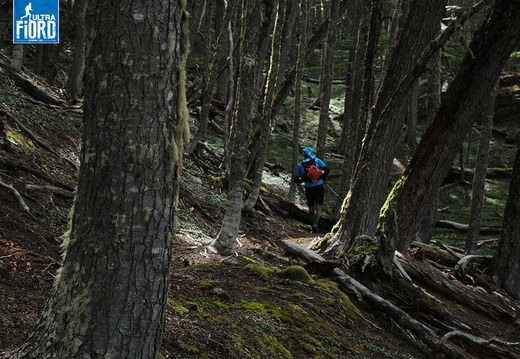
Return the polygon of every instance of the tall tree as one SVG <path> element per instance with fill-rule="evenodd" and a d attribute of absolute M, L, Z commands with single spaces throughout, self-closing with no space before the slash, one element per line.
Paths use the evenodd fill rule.
<path fill-rule="evenodd" d="M 308 30 L 307 13 L 308 15 L 308 3 L 306 0 L 302 0 L 297 26 L 299 36 L 297 42 L 297 55 L 295 67 L 294 104 L 294 109 L 293 130 L 291 144 L 291 170 L 294 171 L 298 164 L 300 153 L 300 138 L 299 138 L 301 119 L 301 82 L 304 64 L 303 62 L 304 54 L 304 47 L 306 42 Z M 296 184 L 291 179 L 288 198 L 294 201 L 296 197 Z"/>
<path fill-rule="evenodd" d="M 520 299 L 520 282 L 518 279 L 520 275 L 520 245 L 518 238 L 520 238 L 520 146 L 519 144 L 515 159 L 512 176 L 509 189 L 509 192 L 506 204 L 498 249 L 492 261 L 491 270 L 495 284 L 516 299 Z M 517 139 L 520 140 L 517 135 Z"/>
<path fill-rule="evenodd" d="M 498 81 L 488 101 L 488 105 L 483 109 L 480 124 L 481 129 L 475 171 L 472 188 L 472 193 L 470 209 L 470 216 L 468 230 L 466 237 L 465 253 L 469 255 L 477 253 L 477 243 L 479 236 L 484 198 L 485 185 L 489 154 L 490 142 L 492 136 L 493 116 L 493 112 L 498 84 Z"/>
<path fill-rule="evenodd" d="M 334 53 L 336 41 L 336 30 L 338 19 L 338 15 L 339 5 L 338 0 L 331 0 L 327 9 L 328 13 L 327 16 L 331 22 L 331 26 L 328 27 L 327 34 L 323 46 L 323 52 L 321 65 L 319 98 L 320 112 L 317 138 L 316 145 L 316 155 L 322 158 L 325 158 L 326 141 L 328 132 L 328 127 L 330 120 L 329 115 L 329 111 L 333 77 L 334 73 Z"/>
<path fill-rule="evenodd" d="M 401 86 L 404 77 L 410 72 L 429 43 L 440 30 L 440 22 L 444 7 L 444 1 L 430 0 L 417 0 L 412 3 L 408 14 L 401 30 L 395 46 L 390 53 L 386 72 L 379 89 L 366 134 L 351 189 L 344 202 L 340 220 L 335 232 L 328 242 L 328 249 L 332 250 L 337 244 L 341 245 L 340 253 L 347 251 L 354 245 L 354 241 L 357 236 L 362 234 L 371 236 L 375 234 L 381 207 L 385 200 L 386 188 L 397 142 L 402 129 L 402 121 L 397 115 L 407 89 Z"/>
<path fill-rule="evenodd" d="M 81 98 L 83 90 L 83 80 L 85 56 L 86 40 L 86 32 L 84 20 L 87 0 L 76 0 L 73 5 L 73 9 L 71 17 L 75 17 L 74 46 L 72 65 L 65 86 L 66 91 L 69 93 L 73 100 L 78 100 Z"/>
<path fill-rule="evenodd" d="M 259 110 L 255 120 L 255 130 L 252 141 L 255 143 L 252 153 L 253 163 L 252 171 L 253 177 L 253 184 L 248 198 L 244 206 L 248 210 L 252 209 L 256 203 L 259 194 L 267 152 L 268 143 L 271 132 L 271 127 L 273 116 L 273 108 L 272 104 L 280 74 L 280 62 L 283 44 L 282 37 L 286 24 L 287 6 L 288 8 L 287 0 L 279 0 L 278 7 L 275 19 L 275 24 L 272 36 L 271 53 L 262 102 L 260 103 Z"/>
<path fill-rule="evenodd" d="M 446 92 L 444 99 L 434 120 L 425 133 L 405 172 L 402 180 L 397 185 L 397 220 L 399 239 L 397 250 L 404 251 L 417 236 L 419 223 L 418 218 L 423 218 L 425 209 L 429 208 L 444 178 L 469 130 L 487 102 L 503 68 L 520 37 L 520 1 L 497 0 L 488 12 L 486 18 L 477 32 L 470 46 L 471 52 L 466 55 L 461 64 L 459 71 Z"/>
<path fill-rule="evenodd" d="M 212 244 L 220 254 L 226 255 L 230 254 L 236 240 L 240 227 L 242 209 L 243 187 L 245 172 L 245 163 L 247 155 L 248 134 L 250 129 L 252 103 L 255 93 L 256 55 L 258 51 L 258 38 L 260 23 L 260 2 L 241 0 L 232 6 L 238 6 L 238 11 L 240 22 L 238 27 L 239 31 L 239 39 L 237 59 L 237 84 L 236 97 L 233 107 L 233 112 L 231 117 L 229 153 L 229 169 L 226 208 L 220 231 Z"/>
<path fill-rule="evenodd" d="M 340 150 L 345 156 L 343 162 L 343 169 L 341 173 L 340 199 L 339 197 L 336 202 L 336 208 L 340 208 L 346 195 L 349 190 L 361 147 L 361 143 L 366 126 L 364 122 L 368 113 L 368 109 L 362 108 L 362 104 L 369 101 L 362 101 L 362 94 L 368 93 L 362 89 L 369 87 L 372 82 L 372 78 L 366 78 L 366 74 L 371 76 L 372 72 L 373 60 L 375 55 L 368 52 L 376 49 L 374 42 L 378 40 L 369 36 L 370 32 L 370 19 L 376 17 L 372 15 L 377 7 L 372 6 L 372 3 L 367 1 L 363 6 L 360 6 L 356 14 L 359 19 L 359 26 L 356 26 L 357 32 L 353 58 L 351 82 L 345 91 L 345 110 L 343 122 L 343 128 L 341 136 Z"/>
<path fill-rule="evenodd" d="M 63 262 L 49 300 L 33 333 L 15 357 L 24 358 L 158 358 L 163 330 L 174 227 L 173 222 L 181 165 L 183 146 L 188 138 L 187 113 L 185 94 L 185 59 L 187 55 L 185 25 L 184 1 L 159 0 L 143 1 L 120 1 L 117 7 L 107 1 L 93 0 L 88 3 L 86 27 L 89 36 L 86 69 L 84 124 L 79 182 L 67 240 L 64 247 Z"/>

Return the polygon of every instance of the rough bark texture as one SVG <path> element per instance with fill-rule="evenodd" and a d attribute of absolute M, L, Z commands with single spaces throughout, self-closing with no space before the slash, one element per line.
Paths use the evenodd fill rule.
<path fill-rule="evenodd" d="M 50 298 L 33 334 L 18 354 L 22 358 L 156 358 L 159 353 L 163 327 L 163 318 L 167 292 L 173 233 L 173 220 L 181 162 L 182 148 L 187 138 L 187 112 L 184 94 L 184 55 L 187 51 L 182 43 L 183 3 L 155 0 L 144 3 L 128 1 L 117 7 L 102 1 L 90 1 L 87 19 L 87 31 L 90 35 L 87 66 L 83 144 L 78 188 L 64 252 L 64 260 Z"/>
<path fill-rule="evenodd" d="M 415 240 L 418 232 L 419 218 L 423 218 L 425 209 L 429 208 L 437 193 L 467 133 L 488 99 L 504 65 L 520 36 L 520 1 L 506 1 L 502 0 L 495 3 L 481 27 L 477 32 L 471 46 L 475 59 L 468 55 L 464 58 L 459 71 L 445 95 L 445 99 L 432 123 L 427 130 L 408 166 L 404 175 L 405 182 L 398 197 L 397 217 L 399 236 L 398 250 L 403 251 Z"/>

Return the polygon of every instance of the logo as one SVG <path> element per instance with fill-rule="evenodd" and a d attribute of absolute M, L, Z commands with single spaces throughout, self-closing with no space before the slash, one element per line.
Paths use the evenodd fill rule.
<path fill-rule="evenodd" d="M 13 0 L 13 43 L 23 44 L 32 43 L 59 43 L 59 0 Z"/>

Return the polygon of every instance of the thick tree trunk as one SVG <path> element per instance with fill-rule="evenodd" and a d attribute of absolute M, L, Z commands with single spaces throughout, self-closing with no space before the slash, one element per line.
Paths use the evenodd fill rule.
<path fill-rule="evenodd" d="M 35 330 L 18 354 L 19 358 L 156 358 L 159 354 L 162 335 L 174 228 L 173 221 L 182 157 L 182 148 L 188 138 L 187 111 L 185 100 L 185 44 L 182 15 L 183 9 L 178 1 L 154 0 L 144 4 L 128 1 L 117 8 L 103 1 L 90 1 L 86 26 L 91 49 L 88 54 L 81 164 L 77 193 L 64 253 L 64 259 L 49 300 Z"/>
<path fill-rule="evenodd" d="M 473 123 L 487 101 L 504 65 L 520 36 L 520 1 L 499 0 L 495 4 L 470 45 L 475 58 L 467 54 L 461 65 L 460 69 L 447 92 L 445 98 L 433 122 L 428 128 L 421 141 L 404 174 L 401 192 L 398 196 L 397 214 L 399 239 L 398 250 L 405 251 L 411 242 L 416 240 L 420 219 L 424 217 L 424 212 L 432 203 L 461 145 Z"/>
<path fill-rule="evenodd" d="M 328 244 L 329 250 L 333 249 L 339 242 L 342 247 L 340 252 L 344 253 L 352 248 L 354 239 L 359 235 L 364 234 L 370 236 L 374 236 L 379 218 L 379 213 L 384 200 L 395 149 L 402 127 L 402 122 L 396 115 L 401 105 L 406 89 L 399 87 L 405 77 L 413 68 L 420 55 L 439 30 L 439 25 L 444 6 L 444 1 L 420 0 L 414 2 L 397 43 L 390 56 L 388 68 L 393 70 L 387 72 L 382 82 L 372 114 L 370 125 L 365 137 L 352 188 L 344 203 L 338 229 Z M 422 10 L 429 8 L 428 13 Z"/>

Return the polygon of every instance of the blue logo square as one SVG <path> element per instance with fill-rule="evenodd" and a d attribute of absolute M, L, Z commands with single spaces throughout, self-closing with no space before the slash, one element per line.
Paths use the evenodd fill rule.
<path fill-rule="evenodd" d="M 59 0 L 13 0 L 13 43 L 23 44 L 32 43 L 38 43 L 55 44 L 59 43 Z"/>

